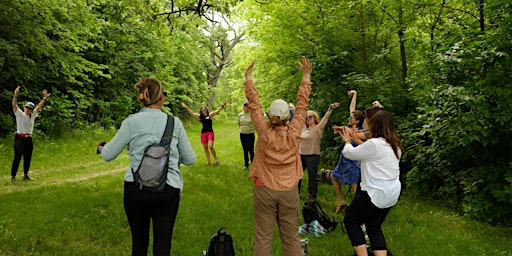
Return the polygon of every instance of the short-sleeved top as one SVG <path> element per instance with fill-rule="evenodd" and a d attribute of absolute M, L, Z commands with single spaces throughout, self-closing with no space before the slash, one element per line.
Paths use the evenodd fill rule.
<path fill-rule="evenodd" d="M 27 115 L 18 107 L 16 111 L 14 111 L 14 114 L 16 118 L 17 132 L 19 133 L 28 134 L 32 134 L 35 122 L 35 120 L 38 115 L 37 109 L 38 108 L 34 109 L 33 114 Z"/>
<path fill-rule="evenodd" d="M 201 123 L 202 121 L 202 128 L 201 133 L 212 132 L 213 132 L 212 120 L 208 115 L 206 118 L 205 116 L 203 120 L 200 120 Z"/>
<path fill-rule="evenodd" d="M 299 151 L 301 155 L 320 155 L 320 147 L 321 139 L 323 134 L 323 130 L 320 130 L 318 125 L 316 125 L 316 126 L 312 128 L 308 128 L 305 126 L 302 131 L 300 137 L 299 147 Z"/>
<path fill-rule="evenodd" d="M 255 129 L 254 125 L 251 118 L 250 113 L 241 112 L 238 116 L 238 121 L 240 128 L 240 133 L 245 134 L 249 134 L 254 133 Z"/>

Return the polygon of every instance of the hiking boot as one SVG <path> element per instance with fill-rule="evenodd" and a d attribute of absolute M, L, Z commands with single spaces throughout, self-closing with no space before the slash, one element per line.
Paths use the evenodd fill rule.
<path fill-rule="evenodd" d="M 26 174 L 23 178 L 24 181 L 30 181 L 34 180 L 34 179 L 30 177 L 27 175 Z"/>
<path fill-rule="evenodd" d="M 15 176 L 12 176 L 11 179 L 11 183 L 14 185 L 16 185 Z"/>

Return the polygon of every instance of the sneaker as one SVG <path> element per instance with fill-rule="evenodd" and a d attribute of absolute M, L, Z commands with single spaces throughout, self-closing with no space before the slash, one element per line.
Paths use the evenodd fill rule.
<path fill-rule="evenodd" d="M 26 174 L 23 178 L 23 180 L 28 181 L 34 180 L 34 179 L 30 177 L 27 175 Z"/>
<path fill-rule="evenodd" d="M 11 183 L 14 185 L 16 185 L 15 177 L 13 175 L 11 178 Z"/>
<path fill-rule="evenodd" d="M 220 164 L 221 163 L 217 160 L 215 165 L 219 166 Z"/>

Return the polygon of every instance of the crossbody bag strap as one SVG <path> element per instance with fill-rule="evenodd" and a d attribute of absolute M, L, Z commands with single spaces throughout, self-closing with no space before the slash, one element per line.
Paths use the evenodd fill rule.
<path fill-rule="evenodd" d="M 163 135 L 162 136 L 160 144 L 168 149 L 170 148 L 170 144 L 172 140 L 173 135 L 174 123 L 174 118 L 173 116 L 168 114 L 166 127 Z"/>

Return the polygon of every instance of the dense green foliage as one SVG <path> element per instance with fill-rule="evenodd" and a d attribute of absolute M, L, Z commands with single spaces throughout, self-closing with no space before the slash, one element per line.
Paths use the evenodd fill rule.
<path fill-rule="evenodd" d="M 45 87 L 52 94 L 36 124 L 36 132 L 58 136 L 68 129 L 82 128 L 92 123 L 107 127 L 117 126 L 124 117 L 138 110 L 132 86 L 142 75 L 159 78 L 172 96 L 166 106 L 166 110 L 183 117 L 187 116 L 180 106 L 183 101 L 196 110 L 201 105 L 211 106 L 225 100 L 231 103 L 222 115 L 236 116 L 243 101 L 243 72 L 253 59 L 257 60 L 253 75 L 265 108 L 275 97 L 294 102 L 300 75 L 297 63 L 302 54 L 314 62 L 313 80 L 314 84 L 309 106 L 323 115 L 331 102 L 341 102 L 341 107 L 334 112 L 328 125 L 345 123 L 350 99 L 345 92 L 353 89 L 358 91 L 358 109 L 363 110 L 377 99 L 395 116 L 406 150 L 402 163 L 402 180 L 406 189 L 415 195 L 440 199 L 463 214 L 492 223 L 512 223 L 512 129 L 511 74 L 512 58 L 512 5 L 506 0 L 462 0 L 444 1 L 406 0 L 352 1 L 326 0 L 286 0 L 250 1 L 220 0 L 206 2 L 189 0 L 175 1 L 128 1 L 94 0 L 82 2 L 58 0 L 24 1 L 6 0 L 0 8 L 0 130 L 3 135 L 10 135 L 15 126 L 11 110 L 12 93 L 17 84 L 22 87 L 18 104 L 23 104 L 28 100 L 38 102 Z M 237 35 L 245 35 L 230 55 L 216 58 L 226 52 L 232 28 L 215 27 L 206 14 L 215 12 L 231 19 L 236 25 Z M 333 168 L 339 155 L 339 139 L 327 128 L 322 144 L 324 164 Z"/>
<path fill-rule="evenodd" d="M 42 97 L 41 90 L 46 89 L 52 94 L 45 107 L 44 120 L 39 128 L 46 132 L 57 134 L 68 128 L 77 128 L 89 123 L 99 122 L 108 125 L 118 125 L 123 118 L 139 107 L 134 98 L 133 86 L 141 76 L 153 76 L 161 80 L 173 99 L 167 106 L 174 112 L 178 106 L 177 102 L 188 101 L 191 94 L 195 96 L 206 87 L 206 75 L 203 70 L 208 64 L 208 59 L 203 57 L 209 53 L 200 47 L 205 36 L 196 26 L 202 22 L 199 18 L 184 15 L 177 19 L 171 16 L 168 20 L 155 14 L 164 12 L 168 6 L 162 1 L 93 1 L 89 2 L 61 1 L 27 1 L 4 1 L 1 8 L 0 65 L 1 70 L 0 81 L 2 95 L 0 105 L 3 110 L 9 110 L 14 89 L 18 85 L 23 88 L 19 99 L 20 105 L 29 100 L 37 103 Z M 5 133 L 15 127 L 10 111 L 2 111 L 1 122 L 1 132 Z"/>

